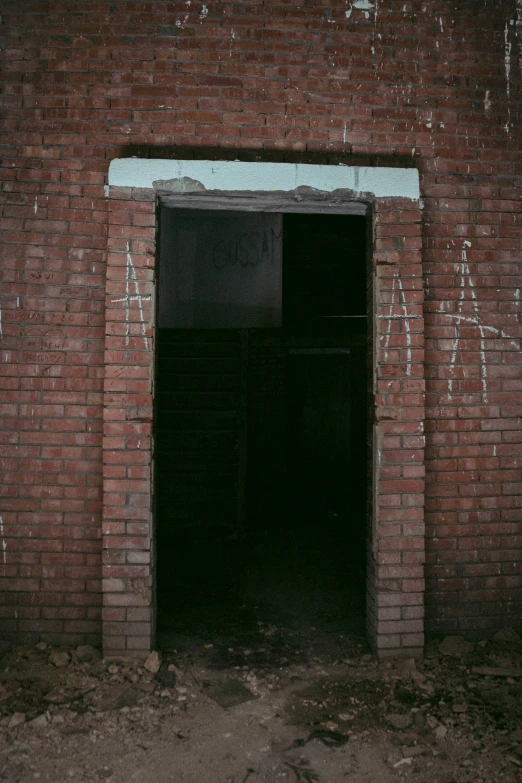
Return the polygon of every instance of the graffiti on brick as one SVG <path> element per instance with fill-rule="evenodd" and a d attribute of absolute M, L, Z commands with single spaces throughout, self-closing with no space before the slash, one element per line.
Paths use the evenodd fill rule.
<path fill-rule="evenodd" d="M 34 364 L 57 364 L 63 354 L 56 352 L 38 352 L 24 352 L 22 355 L 22 359 L 25 363 Z"/>
<path fill-rule="evenodd" d="M 128 346 L 130 339 L 130 311 L 132 303 L 136 301 L 138 308 L 140 327 L 145 349 L 148 350 L 149 346 L 149 342 L 146 333 L 146 324 L 144 314 L 143 303 L 151 301 L 151 295 L 143 295 L 140 289 L 140 282 L 137 278 L 135 267 L 131 255 L 129 242 L 126 243 L 126 256 L 127 262 L 126 267 L 125 290 L 125 295 L 120 298 L 112 300 L 111 304 L 122 304 L 125 310 L 125 320 L 126 326 L 125 341 Z"/>
<path fill-rule="evenodd" d="M 50 282 L 54 280 L 54 272 L 48 272 L 30 271 L 28 277 L 32 280 L 37 281 Z"/>

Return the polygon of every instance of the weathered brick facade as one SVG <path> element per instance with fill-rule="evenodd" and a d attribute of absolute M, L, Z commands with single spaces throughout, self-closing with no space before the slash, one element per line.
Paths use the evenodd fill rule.
<path fill-rule="evenodd" d="M 107 649 L 145 649 L 152 630 L 150 459 L 153 325 L 152 302 L 156 208 L 154 192 L 107 192 L 109 161 L 132 156 L 393 166 L 407 158 L 420 172 L 422 207 L 377 200 L 374 206 L 375 322 L 383 325 L 376 335 L 380 466 L 372 579 L 378 590 L 369 605 L 379 650 L 420 647 L 424 602 L 427 631 L 478 633 L 519 620 L 522 600 L 521 343 L 520 292 L 522 172 L 520 146 L 522 7 L 520 0 L 469 0 L 459 3 L 412 0 L 203 3 L 110 0 L 18 3 L 6 0 L 1 4 L 3 49 L 2 178 L 2 369 L 0 577 L 0 631 L 17 639 L 72 643 L 101 640 L 104 579 L 103 633 Z"/>

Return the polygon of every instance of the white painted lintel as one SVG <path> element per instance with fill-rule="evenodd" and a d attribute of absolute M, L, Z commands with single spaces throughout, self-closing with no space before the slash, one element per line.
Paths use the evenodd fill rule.
<path fill-rule="evenodd" d="M 205 190 L 267 192 L 288 192 L 304 186 L 327 192 L 343 189 L 352 191 L 356 194 L 372 194 L 375 198 L 399 197 L 415 200 L 420 200 L 419 175 L 416 168 L 345 166 L 257 162 L 177 160 L 127 158 L 112 160 L 109 170 L 109 187 L 155 189 L 155 183 L 187 178 L 195 182 L 194 189 L 201 190 L 201 185 Z M 183 192 L 191 192 L 190 184 Z"/>

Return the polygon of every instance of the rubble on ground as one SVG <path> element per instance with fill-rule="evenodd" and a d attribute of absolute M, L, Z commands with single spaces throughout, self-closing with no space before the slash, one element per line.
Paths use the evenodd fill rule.
<path fill-rule="evenodd" d="M 476 644 L 457 635 L 428 643 L 424 660 L 406 659 L 378 662 L 359 644 L 346 643 L 346 650 L 335 659 L 303 658 L 296 647 L 293 659 L 287 645 L 276 647 L 277 633 L 260 635 L 260 647 L 239 645 L 219 650 L 219 644 L 204 645 L 190 656 L 167 650 L 162 656 L 156 650 L 144 661 L 122 656 L 102 658 L 100 652 L 86 644 L 71 650 L 55 649 L 42 642 L 31 648 L 11 648 L 0 656 L 0 781 L 48 780 L 45 769 L 63 768 L 66 780 L 126 780 L 120 766 L 131 741 L 134 753 L 148 754 L 168 733 L 169 743 L 187 743 L 199 714 L 212 714 L 212 731 L 219 731 L 219 715 L 226 725 L 235 710 L 243 710 L 245 726 L 276 723 L 294 739 L 278 751 L 280 779 L 333 782 L 322 777 L 319 769 L 330 753 L 344 754 L 356 747 L 360 753 L 379 742 L 390 781 L 402 777 L 459 783 L 484 783 L 522 781 L 522 641 L 516 630 L 507 628 Z M 434 773 L 443 765 L 453 765 L 451 775 L 441 779 Z M 118 764 L 107 752 L 92 756 L 93 749 L 110 747 L 118 757 Z M 255 767 L 244 770 L 252 783 L 260 779 Z"/>

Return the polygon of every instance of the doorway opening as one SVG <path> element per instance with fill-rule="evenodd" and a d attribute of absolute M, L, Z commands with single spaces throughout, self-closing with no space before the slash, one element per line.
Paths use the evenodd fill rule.
<path fill-rule="evenodd" d="M 160 216 L 160 247 L 155 402 L 155 518 L 157 565 L 157 630 L 159 646 L 181 648 L 207 643 L 230 650 L 242 642 L 266 653 L 268 636 L 289 651 L 337 646 L 344 636 L 364 637 L 369 464 L 368 439 L 367 216 L 363 214 L 315 214 L 174 208 L 162 206 Z M 256 645 L 263 633 L 265 645 Z"/>

